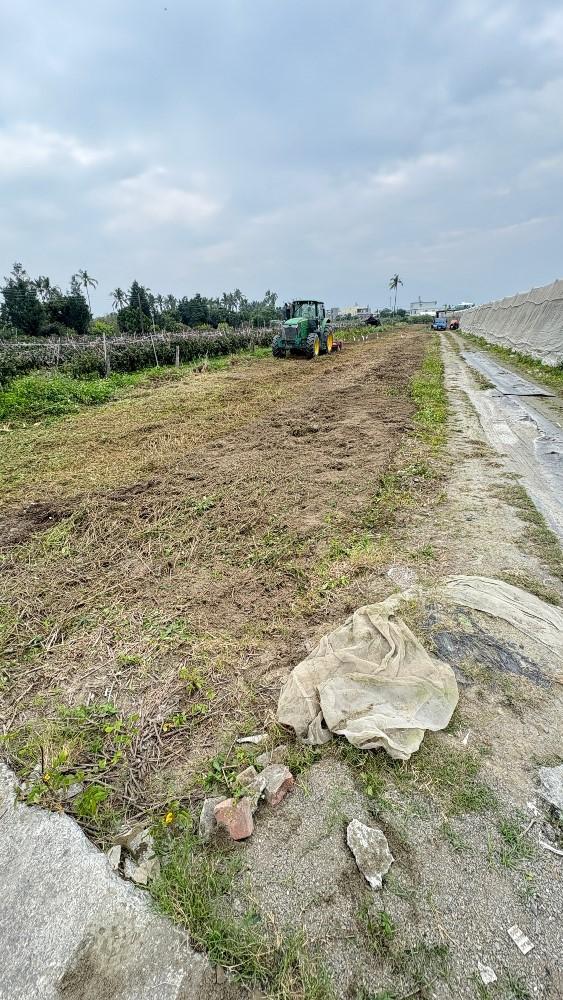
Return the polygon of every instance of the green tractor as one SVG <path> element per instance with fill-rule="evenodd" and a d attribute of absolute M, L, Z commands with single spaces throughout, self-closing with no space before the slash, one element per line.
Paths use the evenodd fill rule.
<path fill-rule="evenodd" d="M 272 351 L 274 356 L 280 358 L 286 356 L 288 351 L 293 355 L 303 355 L 309 358 L 314 358 L 320 354 L 332 352 L 334 344 L 333 334 L 330 329 L 330 320 L 326 318 L 324 303 L 317 300 L 295 300 L 290 304 L 286 304 L 284 308 L 284 320 L 282 328 L 276 335 L 272 344 Z"/>

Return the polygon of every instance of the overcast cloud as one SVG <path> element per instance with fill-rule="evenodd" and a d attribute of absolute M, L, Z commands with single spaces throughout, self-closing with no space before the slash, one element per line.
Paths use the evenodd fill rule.
<path fill-rule="evenodd" d="M 484 301 L 563 277 L 563 10 L 560 0 L 392 0 L 65 0 L 0 0 L 0 275 L 19 259 L 34 276 L 40 272 L 65 285 L 72 272 L 84 267 L 100 281 L 92 302 L 97 313 L 109 310 L 111 289 L 138 279 L 156 292 L 217 294 L 237 286 L 252 298 L 272 287 L 284 298 L 310 295 L 341 306 L 356 301 L 385 306 L 389 276 L 397 270 L 403 278 L 402 305 L 416 297 Z"/>

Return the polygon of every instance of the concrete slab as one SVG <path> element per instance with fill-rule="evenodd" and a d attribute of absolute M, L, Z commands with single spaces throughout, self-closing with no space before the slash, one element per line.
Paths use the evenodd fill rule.
<path fill-rule="evenodd" d="M 186 936 L 153 910 L 150 897 L 113 873 L 107 857 L 89 842 L 77 824 L 69 817 L 16 802 L 14 777 L 7 768 L 0 764 L 0 1000 L 207 1000 L 234 997 L 230 985 L 216 986 L 214 973 L 206 958 L 190 949 Z"/>

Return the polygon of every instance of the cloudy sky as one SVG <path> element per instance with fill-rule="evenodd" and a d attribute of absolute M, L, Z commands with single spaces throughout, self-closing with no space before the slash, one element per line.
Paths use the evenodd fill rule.
<path fill-rule="evenodd" d="M 73 271 L 84 267 L 100 281 L 92 303 L 98 313 L 110 309 L 110 289 L 136 278 L 156 292 L 217 294 L 237 286 L 253 298 L 271 287 L 285 299 L 307 294 L 341 306 L 356 301 L 385 306 L 389 276 L 397 270 L 403 279 L 402 305 L 416 297 L 484 301 L 563 277 L 563 8 L 558 0 L 281 0 L 0 0 L 0 276 L 20 259 L 31 274 L 44 273 L 64 285 Z"/>

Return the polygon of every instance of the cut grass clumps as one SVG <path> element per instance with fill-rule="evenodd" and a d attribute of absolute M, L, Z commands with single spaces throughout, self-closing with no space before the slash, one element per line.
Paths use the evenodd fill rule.
<path fill-rule="evenodd" d="M 233 880 L 241 870 L 242 857 L 234 851 L 205 847 L 198 841 L 188 820 L 183 831 L 172 841 L 162 838 L 159 846 L 163 853 L 162 873 L 151 883 L 151 892 L 162 912 L 187 929 L 194 945 L 205 952 L 211 962 L 221 965 L 237 980 L 251 987 L 260 989 L 276 1000 L 332 1000 L 333 995 L 328 975 L 312 957 L 302 934 L 273 935 L 256 911 L 251 910 L 241 917 L 233 917 L 229 911 L 226 901 L 232 890 Z"/>

